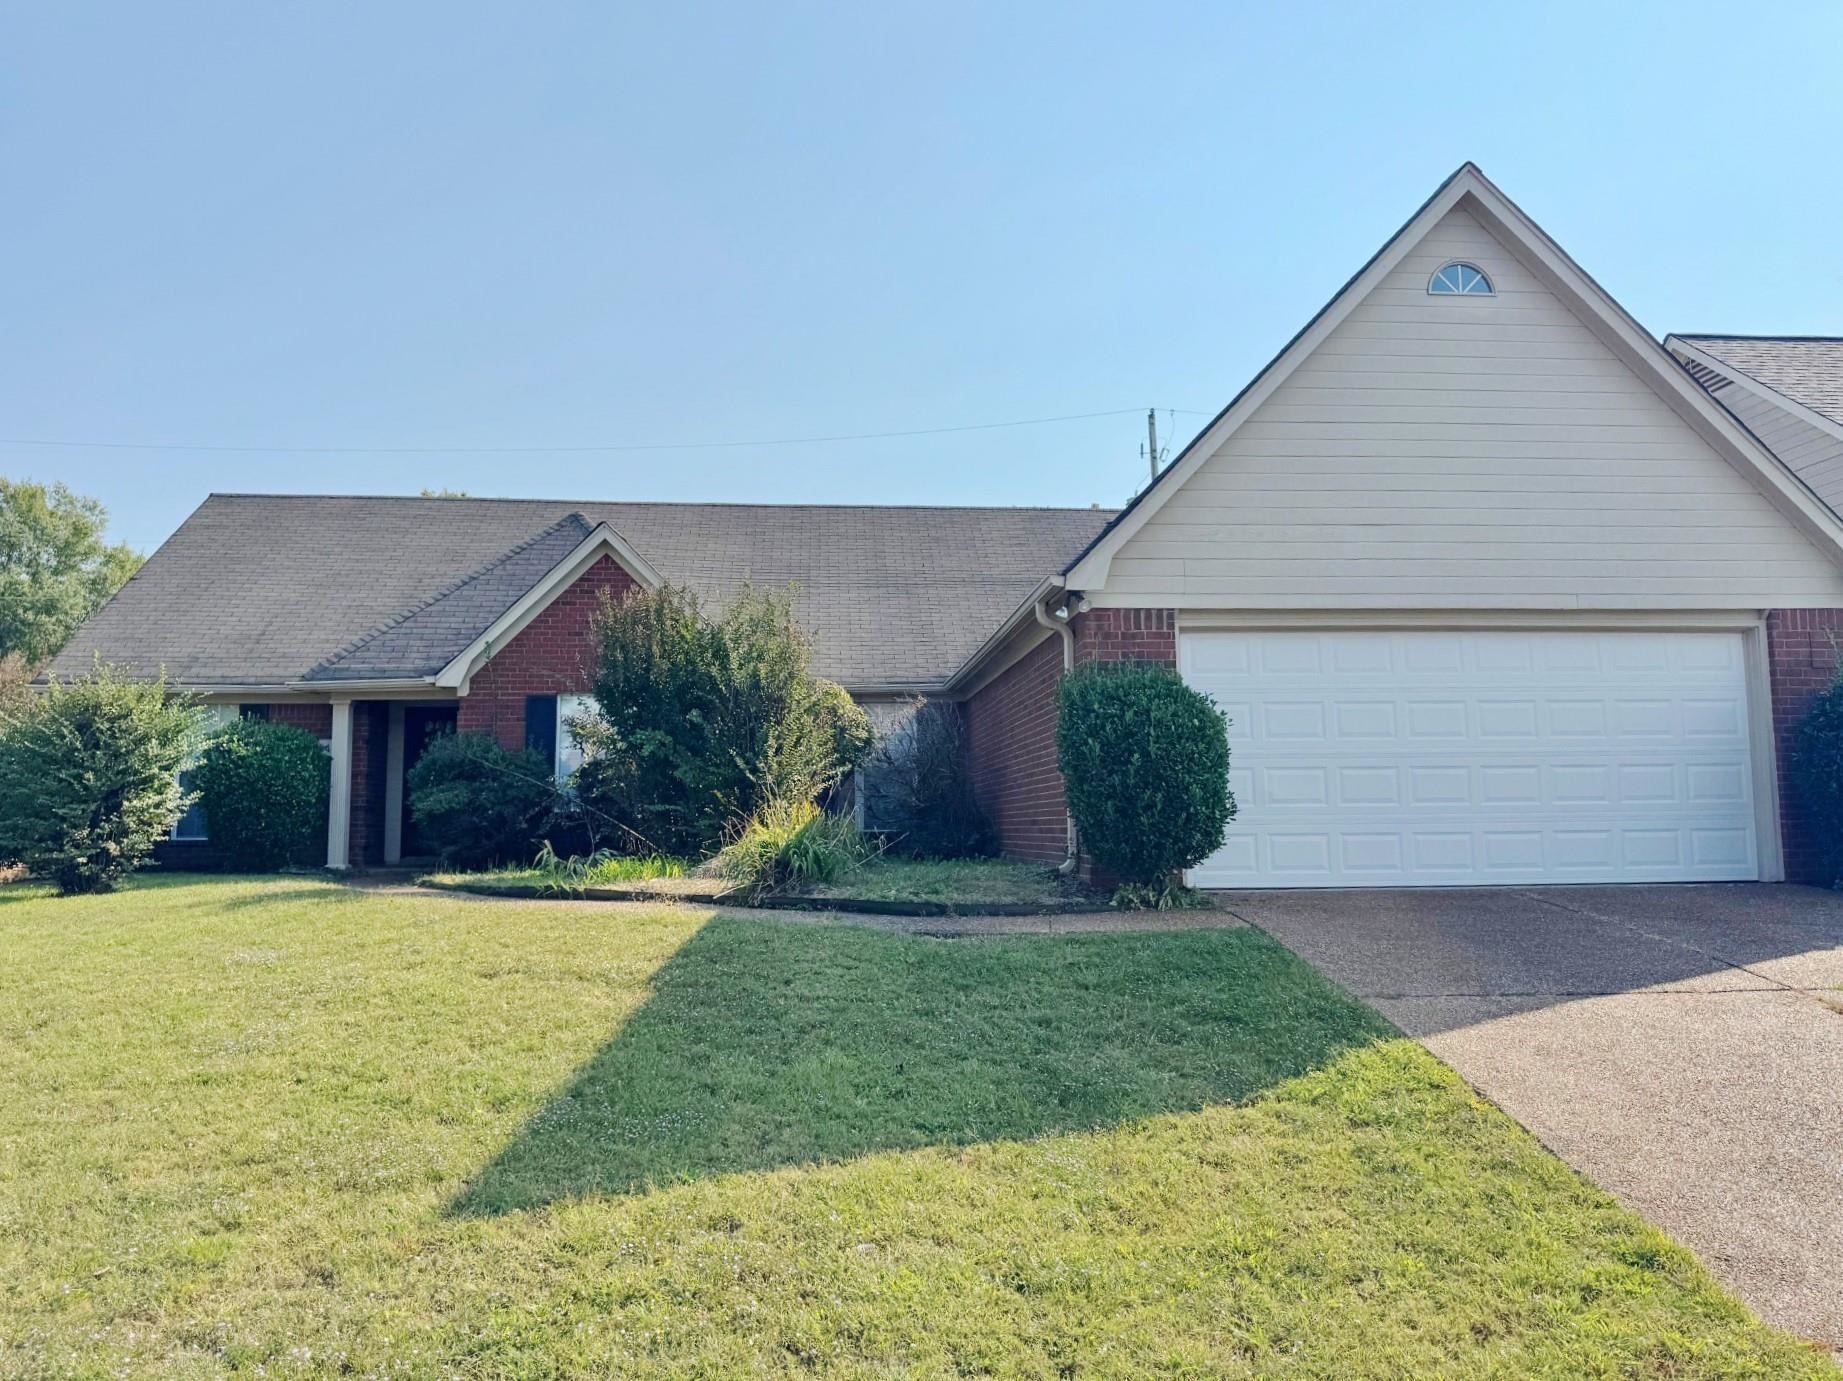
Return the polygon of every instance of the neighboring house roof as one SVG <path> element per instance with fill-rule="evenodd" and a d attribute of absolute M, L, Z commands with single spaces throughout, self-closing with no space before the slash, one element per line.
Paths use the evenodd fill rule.
<path fill-rule="evenodd" d="M 1673 334 L 1668 341 L 1685 343 L 1727 367 L 1730 373 L 1737 371 L 1843 428 L 1843 338 L 1813 337 L 1729 336 L 1694 334 Z"/>
<path fill-rule="evenodd" d="M 1843 521 L 1762 443 L 1680 368 L 1675 358 L 1470 161 L 1457 169 L 1382 247 L 1135 499 L 1060 570 L 1070 589 L 1093 590 L 1105 587 L 1113 555 L 1158 512 L 1383 280 L 1456 207 L 1465 206 L 1632 369 L 1662 397 L 1673 400 L 1702 435 L 1834 561 L 1843 565 Z"/>
<path fill-rule="evenodd" d="M 421 677 L 460 653 L 602 522 L 611 526 L 662 578 L 716 599 L 746 583 L 764 587 L 800 586 L 798 614 L 815 638 L 815 671 L 855 688 L 936 686 L 963 663 L 1042 578 L 1091 539 L 1113 514 L 1096 509 L 806 506 L 213 494 L 54 661 L 53 674 L 79 674 L 97 657 L 196 687 L 282 686 L 293 682 Z"/>

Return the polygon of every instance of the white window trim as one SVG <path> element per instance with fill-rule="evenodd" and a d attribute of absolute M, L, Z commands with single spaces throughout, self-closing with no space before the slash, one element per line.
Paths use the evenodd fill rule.
<path fill-rule="evenodd" d="M 212 733 L 236 721 L 241 717 L 240 705 L 219 703 L 202 706 L 209 720 L 214 721 Z M 174 824 L 168 838 L 175 842 L 203 843 L 209 840 L 202 813 L 198 817 L 198 831 L 194 833 L 180 833 L 186 820 L 193 814 L 190 808 Z M 180 769 L 176 779 L 183 790 L 187 774 L 198 764 L 196 758 Z"/>

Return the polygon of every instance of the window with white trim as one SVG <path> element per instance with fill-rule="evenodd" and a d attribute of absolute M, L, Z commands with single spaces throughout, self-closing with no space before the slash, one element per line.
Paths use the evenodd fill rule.
<path fill-rule="evenodd" d="M 557 715 L 555 776 L 559 782 L 567 781 L 582 764 L 587 754 L 570 727 L 570 720 L 595 711 L 595 702 L 592 694 L 558 694 L 557 699 Z"/>
<path fill-rule="evenodd" d="M 1455 261 L 1443 266 L 1431 276 L 1427 290 L 1430 295 L 1490 296 L 1495 293 L 1491 281 L 1482 269 L 1468 262 Z"/>

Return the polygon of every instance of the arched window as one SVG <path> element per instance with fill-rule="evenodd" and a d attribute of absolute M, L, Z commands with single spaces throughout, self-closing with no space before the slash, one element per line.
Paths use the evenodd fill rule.
<path fill-rule="evenodd" d="M 1464 262 L 1454 262 L 1444 266 L 1431 276 L 1427 291 L 1434 295 L 1494 295 L 1494 289 L 1487 275 L 1475 265 Z"/>

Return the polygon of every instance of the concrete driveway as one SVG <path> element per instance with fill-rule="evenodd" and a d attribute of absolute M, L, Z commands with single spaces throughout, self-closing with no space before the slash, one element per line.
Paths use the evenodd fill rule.
<path fill-rule="evenodd" d="M 1267 931 L 1424 1044 L 1579 1170 L 1690 1248 L 1762 1317 L 1808 1339 L 1843 1349 L 1843 895 L 1801 887 L 1727 884 L 1472 890 L 1253 892 L 1220 894 L 1230 911 Z"/>

